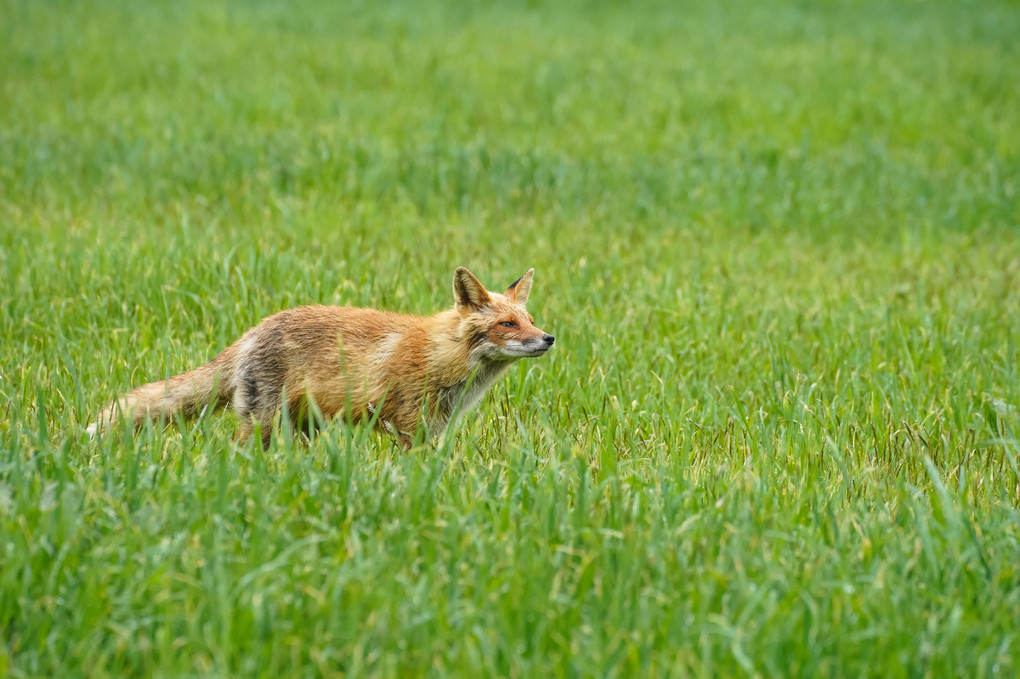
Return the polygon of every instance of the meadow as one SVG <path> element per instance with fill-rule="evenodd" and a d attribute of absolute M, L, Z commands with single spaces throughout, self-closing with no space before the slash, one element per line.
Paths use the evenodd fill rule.
<path fill-rule="evenodd" d="M 1020 62 L 1020 6 L 1013 2 L 544 2 L 328 3 L 0 0 L 0 677 L 148 676 L 865 677 L 1017 676 L 1020 672 Z M 536 268 L 529 310 L 558 343 L 546 357 L 517 365 L 443 443 L 404 453 L 384 434 L 335 424 L 307 443 L 281 430 L 269 450 L 235 444 L 232 414 L 90 441 L 82 430 L 116 393 L 203 364 L 265 315 L 300 304 L 325 303 L 429 313 L 452 305 L 451 272 L 462 264 L 495 289 Z"/>

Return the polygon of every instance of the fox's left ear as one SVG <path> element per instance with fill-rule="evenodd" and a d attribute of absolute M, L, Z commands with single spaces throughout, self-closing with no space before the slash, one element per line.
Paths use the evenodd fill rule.
<path fill-rule="evenodd" d="M 532 287 L 534 271 L 532 267 L 521 277 L 509 286 L 504 295 L 510 301 L 522 306 L 526 305 Z"/>

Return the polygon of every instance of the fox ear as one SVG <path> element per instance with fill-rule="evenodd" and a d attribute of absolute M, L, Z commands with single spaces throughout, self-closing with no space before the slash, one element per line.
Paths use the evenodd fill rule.
<path fill-rule="evenodd" d="M 522 306 L 526 305 L 532 286 L 534 271 L 532 267 L 522 276 L 509 286 L 505 293 L 504 293 L 508 300 Z"/>
<path fill-rule="evenodd" d="M 484 287 L 470 271 L 463 267 L 459 267 L 455 272 L 453 283 L 454 296 L 458 310 L 462 309 L 481 308 L 490 302 L 489 294 Z"/>

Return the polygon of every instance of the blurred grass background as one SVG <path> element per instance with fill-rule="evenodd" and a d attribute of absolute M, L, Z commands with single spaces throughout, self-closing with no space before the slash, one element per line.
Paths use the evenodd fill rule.
<path fill-rule="evenodd" d="M 0 675 L 230 675 L 765 676 L 974 676 L 1016 673 L 1020 601 L 1017 464 L 1020 120 L 1020 7 L 1010 2 L 502 3 L 0 2 Z M 550 356 L 516 367 L 466 421 L 452 447 L 402 456 L 384 436 L 335 427 L 307 447 L 281 439 L 269 453 L 233 447 L 230 415 L 176 431 L 86 443 L 80 429 L 116 392 L 203 363 L 265 315 L 303 303 L 331 303 L 427 313 L 450 305 L 452 269 L 461 264 L 498 289 L 534 265 L 533 315 L 559 341 Z"/>

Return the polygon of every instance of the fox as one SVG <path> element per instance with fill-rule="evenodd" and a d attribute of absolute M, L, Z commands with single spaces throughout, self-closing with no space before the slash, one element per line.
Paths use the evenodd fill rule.
<path fill-rule="evenodd" d="M 555 337 L 538 328 L 526 307 L 535 275 L 533 267 L 501 293 L 488 291 L 466 267 L 457 267 L 453 279 L 454 307 L 427 317 L 373 309 L 318 305 L 297 307 L 267 317 L 205 365 L 164 380 L 142 385 L 110 403 L 86 430 L 90 438 L 109 430 L 122 419 L 138 430 L 148 421 L 170 422 L 175 418 L 190 419 L 205 411 L 231 407 L 240 420 L 236 437 L 243 446 L 256 431 L 265 450 L 272 441 L 274 418 L 286 407 L 288 413 L 307 412 L 311 406 L 326 420 L 345 415 L 354 423 L 369 421 L 393 435 L 404 449 L 410 449 L 422 424 L 431 436 L 450 427 L 454 419 L 476 406 L 490 387 L 520 359 L 544 356 L 554 344 Z"/>

